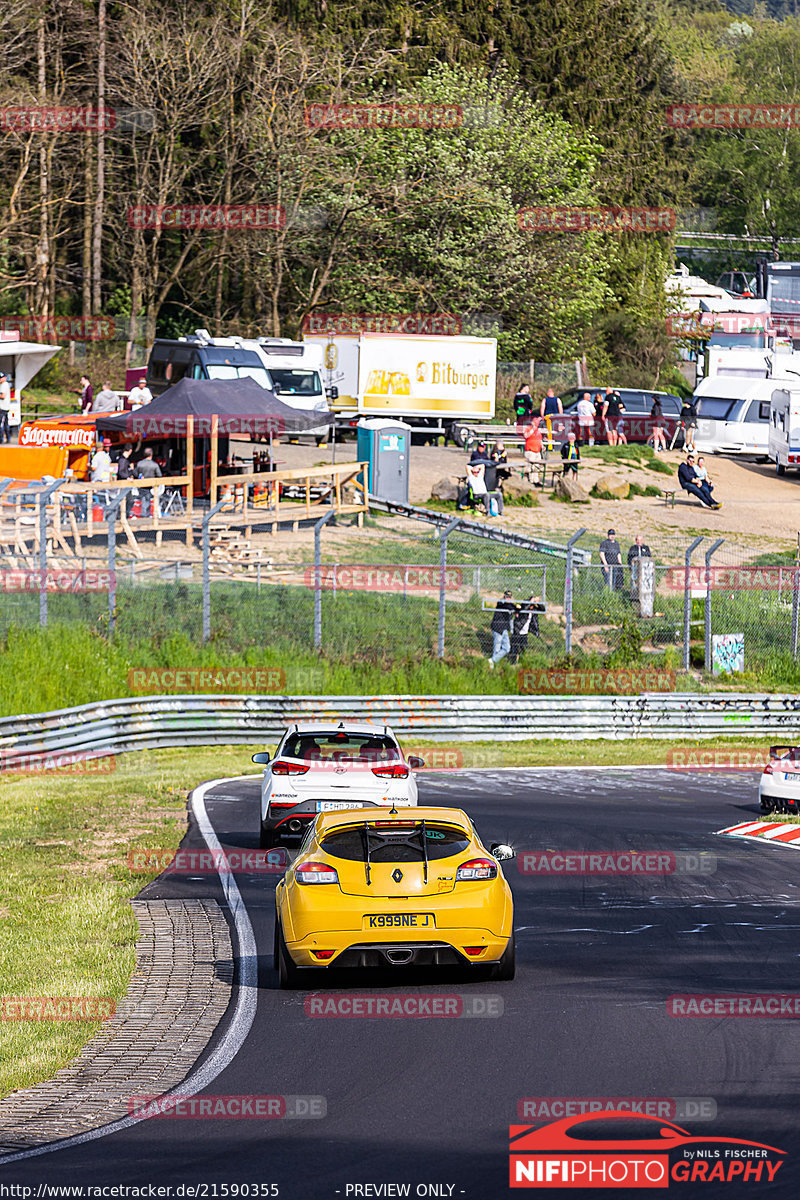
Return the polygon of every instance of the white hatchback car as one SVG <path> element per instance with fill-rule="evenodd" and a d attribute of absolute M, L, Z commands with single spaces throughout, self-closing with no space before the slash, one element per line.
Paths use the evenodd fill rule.
<path fill-rule="evenodd" d="M 765 767 L 759 782 L 759 796 L 761 813 L 773 813 L 800 814 L 800 747 L 788 745 L 773 745 L 769 751 L 769 761 Z"/>
<path fill-rule="evenodd" d="M 393 732 L 388 726 L 344 721 L 335 724 L 310 723 L 292 725 L 283 736 L 272 759 L 267 752 L 255 753 L 252 761 L 264 765 L 260 811 L 260 846 L 265 848 L 299 842 L 307 826 L 319 812 L 363 808 L 416 806 L 418 802 L 417 786 L 413 771 L 424 766 L 424 760 L 413 755 L 406 759 Z"/>

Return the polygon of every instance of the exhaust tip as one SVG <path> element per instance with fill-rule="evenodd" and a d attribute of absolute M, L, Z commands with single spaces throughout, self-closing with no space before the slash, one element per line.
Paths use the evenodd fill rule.
<path fill-rule="evenodd" d="M 413 959 L 413 950 L 409 949 L 390 949 L 385 951 L 386 959 L 393 965 L 406 965 Z"/>

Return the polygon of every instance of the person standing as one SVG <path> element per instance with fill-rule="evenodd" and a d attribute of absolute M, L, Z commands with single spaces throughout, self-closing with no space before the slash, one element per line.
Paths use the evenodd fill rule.
<path fill-rule="evenodd" d="M 101 412 L 116 412 L 122 410 L 122 405 L 119 396 L 111 387 L 110 381 L 104 381 L 102 389 L 94 399 L 91 411 L 96 413 Z"/>
<path fill-rule="evenodd" d="M 141 377 L 135 387 L 130 390 L 127 403 L 129 410 L 134 411 L 151 402 L 153 398 L 150 389 L 146 386 L 146 377 Z"/>
<path fill-rule="evenodd" d="M 132 455 L 133 447 L 132 443 L 127 443 L 124 447 L 121 454 L 117 460 L 117 477 L 118 481 L 126 481 L 134 478 L 134 465 L 132 461 Z M 125 489 L 124 507 L 126 516 L 130 516 L 134 498 L 134 489 L 130 488 Z"/>
<path fill-rule="evenodd" d="M 595 413 L 595 439 L 598 444 L 602 443 L 605 426 L 603 414 L 606 398 L 599 390 L 595 395 L 593 401 Z M 606 393 L 610 392 L 610 388 L 606 388 Z"/>
<path fill-rule="evenodd" d="M 537 417 L 528 430 L 524 445 L 524 458 L 529 467 L 527 473 L 529 481 L 533 482 L 534 466 L 544 463 L 543 452 L 543 441 Z M 542 487 L 545 482 L 542 478 Z"/>
<path fill-rule="evenodd" d="M 521 386 L 519 390 L 514 397 L 513 404 L 515 414 L 518 433 L 522 432 L 523 428 L 529 424 L 533 416 L 534 408 L 534 402 L 530 392 L 530 386 L 526 384 Z"/>
<path fill-rule="evenodd" d="M 578 434 L 578 442 L 582 445 L 594 445 L 594 439 L 595 409 L 589 392 L 585 392 L 577 404 Z"/>
<path fill-rule="evenodd" d="M 94 395 L 93 387 L 88 376 L 84 375 L 81 377 L 80 410 L 81 414 L 86 414 L 92 411 Z"/>
<path fill-rule="evenodd" d="M 144 452 L 144 457 L 137 463 L 135 478 L 146 480 L 163 477 L 160 466 L 154 460 L 152 447 L 147 447 Z M 149 517 L 151 513 L 151 499 L 156 488 L 141 488 L 141 505 L 142 517 Z"/>
<path fill-rule="evenodd" d="M 11 390 L 9 380 L 6 373 L 0 371 L 0 445 L 4 442 L 10 442 L 9 415 L 12 403 Z"/>
<path fill-rule="evenodd" d="M 684 398 L 680 415 L 680 421 L 684 436 L 684 447 L 687 453 L 694 453 L 695 449 L 694 440 L 697 423 L 697 412 L 695 404 L 691 398 Z"/>
<path fill-rule="evenodd" d="M 576 441 L 576 437 L 574 432 L 570 430 L 567 441 L 562 444 L 560 453 L 564 464 L 563 469 L 563 477 L 570 473 L 577 477 L 578 465 L 580 461 L 580 448 Z"/>
<path fill-rule="evenodd" d="M 660 450 L 666 451 L 667 447 L 665 434 L 663 426 L 664 415 L 661 403 L 657 396 L 653 396 L 650 414 L 652 424 L 653 450 L 656 455 Z"/>
<path fill-rule="evenodd" d="M 603 569 L 603 576 L 607 587 L 614 591 L 621 591 L 623 585 L 621 548 L 616 539 L 615 529 L 608 529 L 607 539 L 601 542 L 599 549 L 599 555 Z"/>
<path fill-rule="evenodd" d="M 490 669 L 494 668 L 501 659 L 510 653 L 511 645 L 510 638 L 515 612 L 515 608 L 511 598 L 511 591 L 506 590 L 503 595 L 503 599 L 496 604 L 491 623 L 491 630 L 493 638 L 493 649 L 492 654 L 488 661 Z"/>
<path fill-rule="evenodd" d="M 509 662 L 516 663 L 522 658 L 527 648 L 528 637 L 531 632 L 537 637 L 539 633 L 538 615 L 534 608 L 535 595 L 531 594 L 527 602 L 517 605 L 511 628 Z"/>
<path fill-rule="evenodd" d="M 563 406 L 560 397 L 556 396 L 553 388 L 549 387 L 545 396 L 541 402 L 540 409 L 540 418 L 544 419 L 548 435 L 548 449 L 553 449 L 553 438 L 552 434 L 553 430 L 552 417 L 563 414 Z"/>
<path fill-rule="evenodd" d="M 603 405 L 602 417 L 609 446 L 614 446 L 618 444 L 618 429 L 621 413 L 624 409 L 619 392 L 607 387 Z"/>

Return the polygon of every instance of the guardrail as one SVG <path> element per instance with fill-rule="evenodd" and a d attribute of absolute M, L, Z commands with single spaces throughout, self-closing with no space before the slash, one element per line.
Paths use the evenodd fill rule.
<path fill-rule="evenodd" d="M 0 718 L 0 769 L 11 770 L 31 759 L 63 754 L 99 756 L 141 749 L 274 742 L 292 721 L 365 720 L 390 725 L 406 738 L 446 742 L 536 739 L 708 738 L 722 736 L 785 738 L 800 736 L 800 695 L 682 694 L 648 694 L 612 697 L 592 696 L 403 696 L 349 697 L 210 695 L 152 696 L 108 701 L 41 714 Z"/>

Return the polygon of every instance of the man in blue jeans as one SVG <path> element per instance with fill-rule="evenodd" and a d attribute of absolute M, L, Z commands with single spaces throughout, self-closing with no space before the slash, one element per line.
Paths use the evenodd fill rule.
<path fill-rule="evenodd" d="M 491 625 L 491 630 L 493 638 L 493 652 L 488 661 L 490 669 L 494 669 L 495 665 L 510 652 L 511 644 L 510 638 L 512 625 L 516 609 L 511 599 L 512 591 L 506 590 L 503 595 L 503 599 L 498 602 L 493 615 Z"/>
<path fill-rule="evenodd" d="M 694 462 L 694 455 L 689 454 L 685 462 L 678 467 L 678 478 L 682 489 L 695 496 L 706 506 L 717 510 L 722 507 L 721 502 L 714 501 L 710 493 L 701 486 L 701 482 L 696 476 Z"/>

